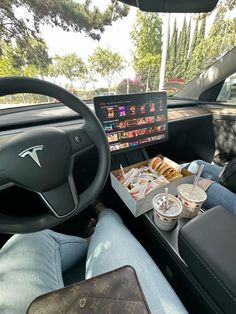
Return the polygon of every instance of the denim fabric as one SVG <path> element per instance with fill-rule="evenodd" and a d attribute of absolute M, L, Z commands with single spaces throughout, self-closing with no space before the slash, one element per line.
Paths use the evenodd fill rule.
<path fill-rule="evenodd" d="M 43 294 L 64 287 L 62 276 L 62 269 L 65 270 L 71 266 L 76 262 L 79 262 L 87 255 L 88 241 L 77 237 L 60 234 L 49 230 L 43 231 L 32 234 L 20 235 L 14 235 L 5 245 L 0 252 L 0 314 L 25 314 L 30 303 L 38 296 Z"/>
<path fill-rule="evenodd" d="M 62 270 L 64 271 L 77 262 L 79 263 L 86 255 L 88 250 L 86 270 L 86 278 L 88 278 L 128 264 L 133 266 L 136 270 L 141 285 L 143 289 L 152 313 L 185 313 L 186 311 L 175 293 L 149 255 L 127 229 L 118 215 L 111 210 L 107 209 L 100 215 L 98 223 L 88 249 L 88 240 L 77 237 L 60 234 L 47 230 L 33 234 L 21 235 L 14 235 L 6 244 L 0 252 L 0 314 L 25 314 L 28 307 L 33 300 L 38 296 L 43 294 L 63 287 Z"/>
<path fill-rule="evenodd" d="M 86 278 L 90 278 L 92 277 L 125 265 L 130 265 L 134 267 L 143 290 L 152 314 L 171 313 L 186 313 L 185 309 L 175 293 L 157 266 L 142 246 L 124 225 L 120 217 L 113 211 L 109 209 L 105 209 L 101 214 L 93 236 L 90 243 L 87 257 L 86 270 Z"/>
<path fill-rule="evenodd" d="M 223 186 L 219 183 L 219 175 L 223 168 L 222 167 L 210 164 L 201 160 L 198 160 L 193 162 L 189 165 L 188 170 L 196 174 L 201 164 L 203 164 L 204 168 L 201 177 L 209 179 L 216 182 L 212 183 L 206 192 L 207 194 L 207 200 L 204 205 L 205 209 L 209 209 L 215 206 L 220 205 L 227 209 L 233 213 L 236 214 L 236 194 L 232 192 Z"/>

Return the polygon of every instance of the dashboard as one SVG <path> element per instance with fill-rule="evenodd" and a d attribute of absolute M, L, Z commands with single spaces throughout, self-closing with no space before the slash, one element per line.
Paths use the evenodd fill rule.
<path fill-rule="evenodd" d="M 212 113 L 201 105 L 195 101 L 167 99 L 168 129 L 168 140 L 142 148 L 135 148 L 130 151 L 122 151 L 111 155 L 111 170 L 119 168 L 120 163 L 125 166 L 139 162 L 145 159 L 151 158 L 161 153 L 162 154 L 177 162 L 190 161 L 196 159 L 203 159 L 207 161 L 211 161 L 215 154 L 215 143 L 214 128 L 212 122 Z M 48 126 L 64 128 L 69 127 L 82 127 L 84 121 L 82 117 L 77 113 L 60 103 L 50 105 L 40 105 L 28 107 L 7 109 L 0 110 L 0 146 L 7 142 L 16 135 L 28 130 L 39 127 Z M 89 158 L 91 163 L 96 168 L 97 161 L 96 148 L 93 152 L 89 151 L 74 164 L 78 166 L 82 164 L 85 169 Z M 90 101 L 85 104 L 95 113 L 94 103 Z M 85 177 L 89 178 L 90 176 L 87 172 Z"/>
<path fill-rule="evenodd" d="M 69 108 L 60 103 L 56 104 L 31 106 L 0 110 L 0 145 L 2 145 L 12 137 L 17 134 L 29 129 L 44 125 L 49 126 L 62 127 L 64 126 L 83 125 L 83 118 Z M 200 117 L 212 115 L 210 111 L 203 107 L 198 105 L 194 102 L 177 100 L 173 101 L 168 99 L 168 120 L 170 123 L 175 121 Z M 94 104 L 90 101 L 85 103 L 95 114 Z"/>

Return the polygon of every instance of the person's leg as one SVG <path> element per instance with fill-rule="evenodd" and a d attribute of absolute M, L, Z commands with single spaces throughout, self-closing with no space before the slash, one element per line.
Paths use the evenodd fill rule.
<path fill-rule="evenodd" d="M 232 192 L 219 183 L 219 175 L 223 168 L 223 167 L 218 166 L 210 164 L 206 162 L 199 160 L 195 161 L 194 161 L 189 165 L 188 170 L 196 174 L 201 164 L 203 164 L 204 168 L 201 177 L 213 180 L 214 181 L 216 182 L 210 185 L 206 191 L 207 195 L 207 199 L 205 203 L 204 202 L 204 207 L 205 209 L 209 209 L 215 206 L 220 205 L 224 207 L 229 210 L 235 214 L 236 214 L 236 194 Z"/>
<path fill-rule="evenodd" d="M 219 183 L 214 183 L 210 185 L 206 192 L 207 194 L 207 199 L 205 203 L 204 204 L 204 208 L 209 209 L 215 206 L 220 205 L 227 209 L 233 213 L 236 214 L 236 194 L 232 192 Z"/>
<path fill-rule="evenodd" d="M 196 160 L 196 161 L 191 162 L 188 168 L 189 171 L 195 174 L 197 174 L 198 171 L 201 164 L 202 165 L 203 163 L 204 167 L 203 172 L 202 171 L 201 177 L 212 180 L 218 182 L 219 180 L 219 175 L 223 168 L 219 166 L 210 164 L 204 161 L 200 160 Z"/>
<path fill-rule="evenodd" d="M 50 236 L 57 242 L 59 248 L 61 260 L 61 269 L 63 274 L 66 271 L 75 264 L 81 262 L 86 257 L 89 243 L 88 239 L 83 238 L 75 236 L 67 235 L 59 233 L 54 232 L 50 230 L 47 231 L 50 232 Z"/>
<path fill-rule="evenodd" d="M 77 261 L 82 260 L 86 256 L 88 245 L 87 240 L 76 237 L 63 235 L 49 230 L 43 231 L 32 234 L 20 235 L 14 235 L 4 246 L 0 252 L 0 313 L 5 314 L 25 313 L 31 302 L 38 296 L 43 294 L 63 287 L 62 270 L 65 270 Z"/>
<path fill-rule="evenodd" d="M 171 287 L 157 266 L 142 246 L 124 225 L 120 217 L 113 211 L 109 209 L 105 209 L 100 215 L 96 228 L 90 243 L 87 257 L 86 270 L 86 279 L 90 278 L 95 276 L 115 269 L 125 265 L 130 265 L 134 267 L 143 290 L 152 314 L 159 313 L 185 313 L 186 311 L 184 307 Z"/>

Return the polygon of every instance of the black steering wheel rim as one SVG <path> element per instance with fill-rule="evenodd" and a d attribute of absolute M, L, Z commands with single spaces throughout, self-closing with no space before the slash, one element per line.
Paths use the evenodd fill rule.
<path fill-rule="evenodd" d="M 63 88 L 49 82 L 38 79 L 23 77 L 8 77 L 4 78 L 0 78 L 0 96 L 22 93 L 29 93 L 46 95 L 56 99 L 79 114 L 84 118 L 87 132 L 97 149 L 99 158 L 97 172 L 94 179 L 91 184 L 79 197 L 79 202 L 75 210 L 68 216 L 61 218 L 57 218 L 50 212 L 34 217 L 18 217 L 2 214 L 0 212 L 0 232 L 5 233 L 26 233 L 38 231 L 48 228 L 50 228 L 63 222 L 77 214 L 91 204 L 103 189 L 110 170 L 110 152 L 109 147 L 105 133 L 98 119 L 83 101 Z"/>

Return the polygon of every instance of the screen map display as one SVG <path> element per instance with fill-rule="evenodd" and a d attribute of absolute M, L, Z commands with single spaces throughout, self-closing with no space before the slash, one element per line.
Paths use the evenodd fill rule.
<path fill-rule="evenodd" d="M 142 147 L 166 140 L 168 136 L 167 101 L 167 97 L 165 92 L 151 92 L 153 93 L 132 94 L 122 95 L 100 96 L 94 98 L 94 105 L 97 116 L 101 122 L 106 133 L 111 152 L 122 151 Z"/>

